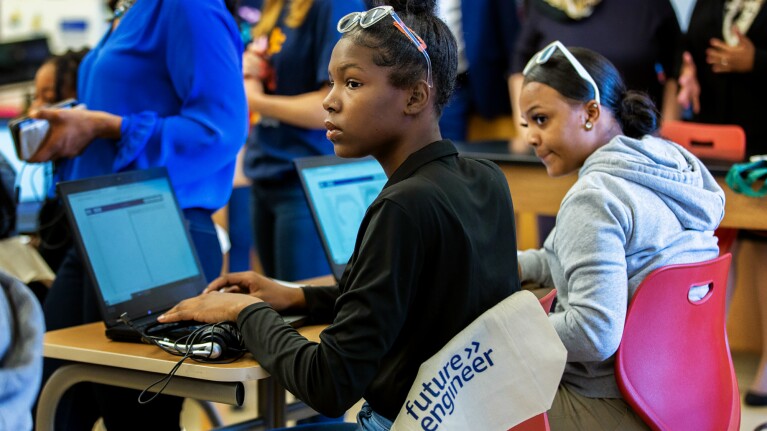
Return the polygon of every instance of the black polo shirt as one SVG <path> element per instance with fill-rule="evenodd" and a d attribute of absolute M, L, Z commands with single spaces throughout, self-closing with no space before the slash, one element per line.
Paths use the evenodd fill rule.
<path fill-rule="evenodd" d="M 366 213 L 359 230 L 353 254 L 338 286 L 304 288 L 310 314 L 315 322 L 330 323 L 320 336 L 321 344 L 309 342 L 281 321 L 280 317 L 266 304 L 255 304 L 242 311 L 238 320 L 247 347 L 258 361 L 292 393 L 316 410 L 330 416 L 339 416 L 364 396 L 375 412 L 393 420 L 398 413 L 422 363 L 483 312 L 519 289 L 517 267 L 514 213 L 506 178 L 493 162 L 460 157 L 450 141 L 437 141 L 412 154 L 394 173 Z"/>

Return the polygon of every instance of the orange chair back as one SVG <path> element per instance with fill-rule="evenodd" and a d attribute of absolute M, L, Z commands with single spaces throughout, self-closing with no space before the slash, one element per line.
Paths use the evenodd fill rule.
<path fill-rule="evenodd" d="M 550 430 L 547 416 L 545 412 L 544 412 L 521 423 L 510 429 L 509 431 L 548 431 Z M 553 289 L 538 300 L 546 313 L 549 313 L 552 307 L 553 302 L 557 294 L 557 289 Z"/>
<path fill-rule="evenodd" d="M 624 397 L 642 419 L 654 430 L 738 431 L 740 424 L 740 400 L 725 328 L 725 290 L 731 255 L 726 254 L 715 259 L 701 263 L 667 266 L 651 272 L 639 286 L 629 305 L 622 340 L 616 356 L 616 379 Z M 698 301 L 687 297 L 693 286 L 709 286 L 708 292 Z"/>
<path fill-rule="evenodd" d="M 660 135 L 665 138 L 681 145 L 700 158 L 739 162 L 744 160 L 746 152 L 746 138 L 744 130 L 739 125 L 725 125 L 709 124 L 680 121 L 664 121 L 661 126 Z M 729 252 L 737 235 L 737 230 L 724 228 L 716 230 L 716 235 L 719 239 L 720 256 Z"/>
<path fill-rule="evenodd" d="M 746 153 L 746 138 L 745 133 L 741 127 L 736 125 L 724 125 L 708 124 L 679 121 L 663 121 L 659 134 L 664 138 L 677 143 L 687 149 L 698 157 L 706 159 L 713 159 L 737 162 L 743 161 Z"/>

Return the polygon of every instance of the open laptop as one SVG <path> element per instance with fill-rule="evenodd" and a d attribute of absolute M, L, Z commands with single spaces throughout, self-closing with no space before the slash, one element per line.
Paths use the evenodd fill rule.
<path fill-rule="evenodd" d="M 334 156 L 319 156 L 296 159 L 295 164 L 334 277 L 339 281 L 354 249 L 358 231 L 366 210 L 380 193 L 387 181 L 387 177 L 379 163 L 374 158 L 344 159 Z"/>
<path fill-rule="evenodd" d="M 177 338 L 195 330 L 194 322 L 158 325 L 155 318 L 182 300 L 198 295 L 208 285 L 165 168 L 142 170 L 59 183 L 58 188 L 72 226 L 75 239 L 97 293 L 109 338 L 122 341 L 140 341 L 140 332 Z M 285 321 L 295 326 L 304 321 L 304 316 L 286 316 Z M 125 312 L 133 328 L 127 326 L 119 320 Z"/>

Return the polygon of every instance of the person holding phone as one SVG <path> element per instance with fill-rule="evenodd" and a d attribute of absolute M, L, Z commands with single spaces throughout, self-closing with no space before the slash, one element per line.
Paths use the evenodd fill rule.
<path fill-rule="evenodd" d="M 46 119 L 34 118 L 27 116 L 12 120 L 8 124 L 14 143 L 17 156 L 20 160 L 27 161 L 31 161 L 33 156 L 39 151 L 50 129 L 50 124 Z M 82 108 L 84 106 L 78 103 L 75 99 L 68 99 L 59 103 L 50 106 L 50 109 L 60 110 L 63 109 Z"/>
<path fill-rule="evenodd" d="M 247 130 L 247 109 L 242 80 L 242 42 L 232 13 L 236 1 L 215 0 L 190 3 L 182 0 L 117 1 L 116 18 L 103 38 L 82 61 L 78 78 L 78 97 L 88 108 L 64 110 L 40 108 L 32 112 L 31 117 L 48 120 L 51 129 L 41 148 L 29 159 L 34 162 L 60 160 L 55 176 L 59 180 L 72 180 L 117 172 L 161 166 L 166 167 L 207 279 L 211 280 L 220 274 L 223 258 L 211 214 L 227 202 L 231 190 L 236 154 L 245 139 Z M 102 415 L 109 431 L 146 427 L 145 418 L 150 417 L 156 429 L 179 429 L 180 398 L 162 397 L 139 407 L 137 391 L 99 386 L 83 386 L 74 394 L 70 392 L 58 410 L 56 429 L 90 429 L 97 418 Z M 62 263 L 44 305 L 47 328 L 51 330 L 102 320 L 93 289 L 77 253 L 72 247 Z M 61 363 L 46 359 L 45 376 L 50 375 Z"/>

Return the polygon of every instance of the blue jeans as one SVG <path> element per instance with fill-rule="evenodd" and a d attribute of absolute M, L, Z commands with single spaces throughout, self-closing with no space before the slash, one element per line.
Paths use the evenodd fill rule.
<path fill-rule="evenodd" d="M 357 419 L 359 430 L 366 431 L 389 431 L 391 428 L 393 423 L 388 419 L 374 412 L 367 402 L 365 402 L 357 416 Z"/>
<path fill-rule="evenodd" d="M 280 182 L 256 182 L 252 185 L 254 230 L 256 248 L 266 276 L 289 281 L 295 281 L 330 274 L 330 268 L 302 188 L 297 179 Z"/>
<path fill-rule="evenodd" d="M 151 418 L 154 429 L 178 430 L 181 407 L 183 398 L 162 395 L 146 405 L 137 404 L 137 398 L 140 391 L 103 385 L 81 383 L 70 389 L 62 398 L 57 410 L 55 430 L 90 430 L 97 418 L 103 415 L 106 427 L 111 431 L 143 429 L 147 427 L 146 418 Z M 85 271 L 79 253 L 71 247 L 59 268 L 55 282 L 49 291 L 44 304 L 44 312 L 47 330 L 54 330 L 102 320 L 94 286 Z M 211 217 L 211 210 L 188 209 L 183 212 L 207 280 L 211 280 L 220 274 L 222 262 L 220 247 Z M 43 384 L 58 367 L 65 365 L 65 361 L 44 358 Z"/>

